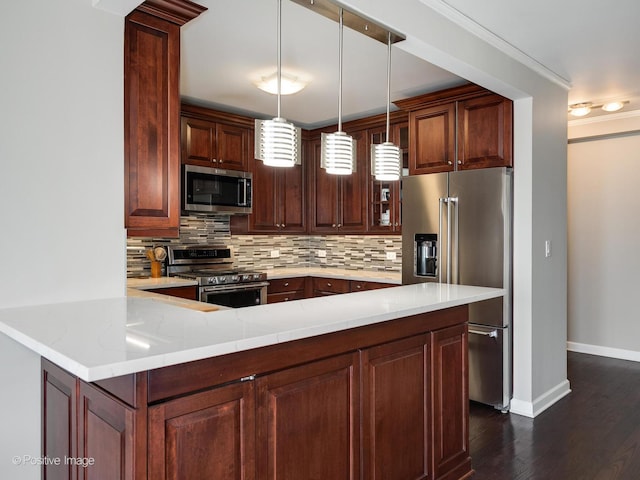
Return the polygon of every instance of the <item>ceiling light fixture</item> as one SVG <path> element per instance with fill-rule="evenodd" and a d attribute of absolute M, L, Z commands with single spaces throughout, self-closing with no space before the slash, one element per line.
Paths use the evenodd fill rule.
<path fill-rule="evenodd" d="M 356 141 L 349 135 L 342 131 L 342 77 L 343 43 L 343 9 L 340 7 L 339 16 L 339 80 L 338 103 L 338 128 L 336 132 L 330 134 L 322 133 L 321 138 L 321 167 L 325 169 L 327 173 L 339 175 L 348 175 L 352 173 L 354 169 L 354 162 L 356 145 Z"/>
<path fill-rule="evenodd" d="M 304 81 L 298 77 L 282 72 L 281 71 L 280 92 L 281 95 L 290 95 L 299 92 L 307 86 L 308 82 Z M 271 94 L 278 94 L 278 72 L 276 71 L 269 75 L 260 77 L 260 80 L 253 83 L 260 89 Z"/>
<path fill-rule="evenodd" d="M 577 104 L 569 106 L 569 113 L 573 116 L 579 117 L 587 115 L 591 112 L 592 104 L 590 103 L 581 103 Z"/>
<path fill-rule="evenodd" d="M 613 102 L 604 103 L 601 108 L 605 111 L 610 112 L 614 112 L 619 110 L 623 108 L 624 104 L 628 102 L 616 101 L 615 101 Z"/>
<path fill-rule="evenodd" d="M 591 102 L 587 102 L 575 104 L 569 106 L 569 113 L 573 116 L 580 117 L 584 116 L 588 114 L 593 110 L 599 108 L 607 112 L 615 112 L 622 109 L 629 101 L 613 101 L 598 104 L 594 104 Z"/>
<path fill-rule="evenodd" d="M 371 145 L 371 168 L 376 180 L 387 181 L 394 181 L 399 180 L 401 168 L 400 159 L 400 148 L 389 141 L 390 119 L 390 92 L 391 70 L 391 32 L 388 33 L 387 68 L 387 92 L 386 115 L 386 139 L 384 143 Z"/>
<path fill-rule="evenodd" d="M 282 0 L 277 0 L 277 70 L 276 74 L 277 80 L 277 116 L 271 120 L 255 120 L 255 157 L 263 161 L 265 165 L 277 167 L 290 167 L 300 163 L 301 137 L 301 130 L 292 123 L 286 121 L 281 115 L 282 74 L 281 61 L 281 18 Z"/>

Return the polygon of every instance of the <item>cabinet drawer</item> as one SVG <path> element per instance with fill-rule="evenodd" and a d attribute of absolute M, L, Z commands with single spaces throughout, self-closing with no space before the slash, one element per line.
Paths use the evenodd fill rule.
<path fill-rule="evenodd" d="M 304 299 L 306 298 L 304 290 L 297 291 L 287 292 L 268 294 L 267 299 L 267 303 L 274 303 L 290 301 Z"/>
<path fill-rule="evenodd" d="M 304 292 L 305 286 L 305 277 L 294 277 L 292 278 L 286 278 L 269 280 L 268 293 L 270 295 L 275 293 L 292 292 L 300 291 Z"/>
<path fill-rule="evenodd" d="M 349 280 L 338 279 L 328 278 L 313 278 L 313 285 L 314 295 L 329 293 L 350 293 L 350 284 Z"/>
<path fill-rule="evenodd" d="M 393 284 L 379 282 L 365 281 L 357 281 L 351 280 L 351 292 L 370 290 L 385 288 L 396 286 Z"/>

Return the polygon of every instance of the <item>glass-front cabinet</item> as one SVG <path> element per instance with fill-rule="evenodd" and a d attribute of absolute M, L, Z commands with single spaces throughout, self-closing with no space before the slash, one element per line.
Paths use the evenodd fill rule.
<path fill-rule="evenodd" d="M 388 233 L 401 233 L 402 193 L 402 178 L 398 181 L 379 181 L 370 176 L 370 194 L 369 223 L 368 228 L 369 232 Z M 402 176 L 408 175 L 408 122 L 403 122 L 390 125 L 390 140 L 401 148 Z M 369 129 L 369 145 L 383 143 L 386 139 L 386 126 Z"/>

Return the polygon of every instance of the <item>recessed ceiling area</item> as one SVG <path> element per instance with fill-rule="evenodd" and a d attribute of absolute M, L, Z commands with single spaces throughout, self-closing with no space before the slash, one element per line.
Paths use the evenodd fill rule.
<path fill-rule="evenodd" d="M 207 11 L 181 28 L 181 96 L 186 100 L 200 105 L 262 118 L 274 118 L 277 108 L 276 97 L 257 88 L 253 82 L 276 71 L 277 13 L 277 0 L 200 0 L 200 4 L 207 7 Z M 335 124 L 338 116 L 338 24 L 293 2 L 282 0 L 282 71 L 309 82 L 301 92 L 282 97 L 282 116 L 306 129 Z M 345 27 L 343 45 L 343 121 L 384 112 L 386 108 L 386 89 L 387 45 Z M 393 46 L 392 56 L 391 101 L 401 99 L 462 84 L 467 81 Z"/>

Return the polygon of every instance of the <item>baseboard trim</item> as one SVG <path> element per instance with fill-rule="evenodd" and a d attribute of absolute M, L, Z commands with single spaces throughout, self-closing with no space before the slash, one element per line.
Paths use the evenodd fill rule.
<path fill-rule="evenodd" d="M 571 392 L 569 380 L 565 380 L 538 397 L 532 402 L 525 401 L 515 398 L 512 399 L 510 406 L 510 413 L 512 413 L 528 417 L 533 418 L 541 413 Z"/>
<path fill-rule="evenodd" d="M 640 362 L 640 352 L 638 351 L 627 350 L 601 346 L 574 342 L 567 342 L 567 350 L 575 352 L 607 357 L 638 362 Z"/>

